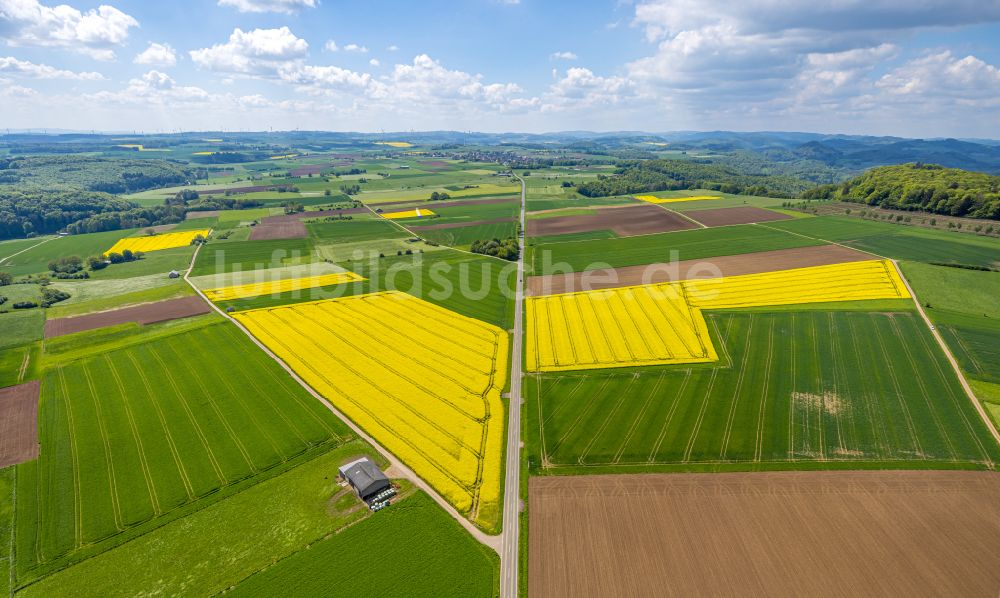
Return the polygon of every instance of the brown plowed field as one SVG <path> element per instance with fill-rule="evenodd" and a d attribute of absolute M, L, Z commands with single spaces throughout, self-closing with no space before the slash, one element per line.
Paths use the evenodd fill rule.
<path fill-rule="evenodd" d="M 198 296 L 188 296 L 108 311 L 78 316 L 54 319 L 45 321 L 45 338 L 51 338 L 88 330 L 132 322 L 143 325 L 204 314 L 210 311 L 210 306 Z"/>
<path fill-rule="evenodd" d="M 1000 475 L 992 472 L 931 471 L 872 471 L 868 472 L 798 472 L 628 475 L 535 477 L 529 483 L 529 545 L 528 588 L 530 597 L 797 596 L 997 596 L 1000 591 L 1000 499 Z"/>
<path fill-rule="evenodd" d="M 512 222 L 519 220 L 512 217 L 510 218 L 500 218 L 488 220 L 455 222 L 434 225 L 418 226 L 412 226 L 406 227 L 415 232 L 468 227 L 472 226 Z"/>
<path fill-rule="evenodd" d="M 0 468 L 27 461 L 37 458 L 39 452 L 37 414 L 40 383 L 37 380 L 14 386 L 0 388 Z"/>
<path fill-rule="evenodd" d="M 872 255 L 845 247 L 833 244 L 681 261 L 672 264 L 662 263 L 574 273 L 565 275 L 532 276 L 527 278 L 526 295 L 547 295 L 584 290 L 592 290 L 684 280 L 712 278 L 722 276 L 733 276 L 874 259 Z"/>
<path fill-rule="evenodd" d="M 709 227 L 744 224 L 792 219 L 792 216 L 753 206 L 722 208 L 703 210 L 684 211 L 685 215 Z"/>
<path fill-rule="evenodd" d="M 541 236 L 556 235 L 603 230 L 611 230 L 620 236 L 628 236 L 699 228 L 698 225 L 676 213 L 651 204 L 643 204 L 598 208 L 596 214 L 561 216 L 530 220 L 526 223 L 528 236 Z"/>
<path fill-rule="evenodd" d="M 361 207 L 338 210 L 308 211 L 293 214 L 272 216 L 262 218 L 260 223 L 252 230 L 249 240 L 267 240 L 303 238 L 308 234 L 302 220 L 306 219 L 321 218 L 332 216 L 369 213 L 368 208 Z"/>
<path fill-rule="evenodd" d="M 190 211 L 186 213 L 185 218 L 187 220 L 191 220 L 203 218 L 211 218 L 219 216 L 219 210 L 210 210 L 206 211 Z"/>
<path fill-rule="evenodd" d="M 309 165 L 300 167 L 290 171 L 290 177 L 298 177 L 307 176 L 310 174 L 320 174 L 325 169 L 331 168 L 332 165 L 328 164 L 319 164 L 315 165 Z"/>

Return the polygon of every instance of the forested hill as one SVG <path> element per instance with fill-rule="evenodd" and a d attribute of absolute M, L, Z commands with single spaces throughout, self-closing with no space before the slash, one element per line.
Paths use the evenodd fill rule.
<path fill-rule="evenodd" d="M 700 188 L 720 191 L 728 193 L 781 197 L 788 197 L 806 190 L 812 184 L 794 177 L 745 171 L 730 164 L 707 163 L 690 160 L 659 159 L 655 160 L 620 162 L 613 177 L 603 177 L 579 185 L 578 192 L 583 195 L 593 197 L 631 194 L 644 192 Z"/>
<path fill-rule="evenodd" d="M 896 209 L 925 211 L 935 213 L 978 218 L 1000 219 L 1000 176 L 945 167 L 932 164 L 909 163 L 900 165 L 876 167 L 853 179 L 837 185 L 825 185 L 804 193 L 803 197 L 809 199 L 837 199 Z"/>
<path fill-rule="evenodd" d="M 184 165 L 165 160 L 134 160 L 88 157 L 84 156 L 32 156 L 0 159 L 0 184 L 49 189 L 70 188 L 118 194 L 131 193 L 153 188 L 180 185 L 193 179 L 194 173 Z"/>
<path fill-rule="evenodd" d="M 175 210 L 139 208 L 137 204 L 119 199 L 112 194 L 135 192 L 147 189 L 183 184 L 193 179 L 193 173 L 186 166 L 163 160 L 129 160 L 72 156 L 40 156 L 30 157 L 0 158 L 0 239 L 57 232 L 66 229 L 73 233 L 158 224 L 184 217 Z M 76 225 L 82 221 L 86 226 Z"/>

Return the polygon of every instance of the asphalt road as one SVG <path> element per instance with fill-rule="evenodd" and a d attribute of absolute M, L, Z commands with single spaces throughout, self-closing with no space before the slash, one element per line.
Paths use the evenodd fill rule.
<path fill-rule="evenodd" d="M 501 559 L 500 598 L 516 598 L 518 594 L 518 564 L 520 493 L 519 487 L 520 477 L 520 456 L 521 442 L 520 431 L 522 362 L 524 262 L 524 238 L 522 234 L 519 238 L 520 254 L 517 269 L 515 300 L 515 314 L 511 360 L 508 427 L 503 508 L 503 529 L 500 554 Z M 515 176 L 522 185 L 520 219 L 521 231 L 525 231 L 525 218 L 526 186 L 524 180 Z"/>

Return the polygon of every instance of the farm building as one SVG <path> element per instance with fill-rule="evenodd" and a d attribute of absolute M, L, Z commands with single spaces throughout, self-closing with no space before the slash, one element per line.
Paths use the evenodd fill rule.
<path fill-rule="evenodd" d="M 389 481 L 376 465 L 366 458 L 362 458 L 339 467 L 340 474 L 355 490 L 361 499 L 367 501 L 392 487 Z"/>

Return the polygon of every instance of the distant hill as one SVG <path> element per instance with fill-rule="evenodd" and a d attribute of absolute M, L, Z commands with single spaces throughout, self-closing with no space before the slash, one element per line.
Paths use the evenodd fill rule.
<path fill-rule="evenodd" d="M 954 168 L 948 168 L 936 164 L 909 163 L 900 165 L 876 167 L 855 178 L 836 185 L 825 185 L 804 193 L 803 197 L 809 199 L 837 199 L 896 209 L 925 211 L 935 213 L 977 218 L 1000 219 L 1000 176 Z"/>

